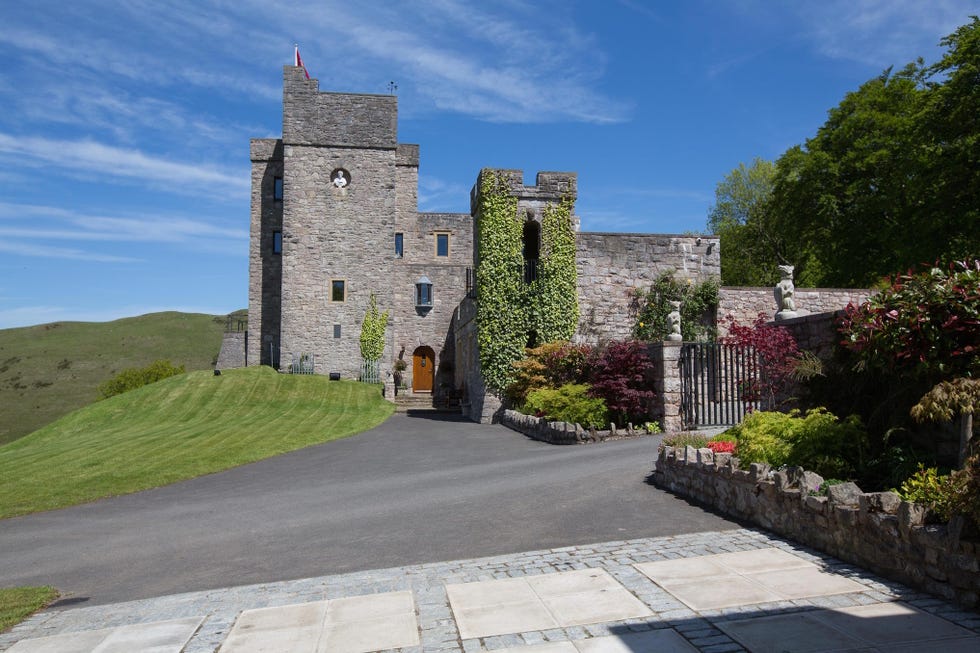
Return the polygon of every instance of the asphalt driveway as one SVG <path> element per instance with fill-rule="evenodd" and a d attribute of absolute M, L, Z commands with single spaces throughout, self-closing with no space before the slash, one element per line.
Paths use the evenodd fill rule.
<path fill-rule="evenodd" d="M 738 525 L 652 487 L 644 481 L 652 470 L 660 438 L 648 437 L 581 446 L 554 446 L 530 440 L 501 426 L 483 426 L 455 419 L 397 414 L 381 426 L 357 436 L 320 445 L 242 467 L 161 488 L 66 509 L 0 521 L 0 586 L 47 584 L 57 586 L 74 606 L 114 602 L 206 589 L 615 540 L 733 529 Z"/>

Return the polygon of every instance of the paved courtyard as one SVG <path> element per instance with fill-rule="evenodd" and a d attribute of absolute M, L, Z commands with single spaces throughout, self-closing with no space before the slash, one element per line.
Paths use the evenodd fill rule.
<path fill-rule="evenodd" d="M 831 558 L 751 528 L 600 543 L 187 593 L 127 602 L 42 612 L 0 637 L 0 649 L 15 653 L 177 653 L 287 651 L 344 653 L 446 651 L 510 651 L 514 653 L 596 653 L 774 651 L 974 652 L 980 650 L 980 615 L 880 578 Z"/>

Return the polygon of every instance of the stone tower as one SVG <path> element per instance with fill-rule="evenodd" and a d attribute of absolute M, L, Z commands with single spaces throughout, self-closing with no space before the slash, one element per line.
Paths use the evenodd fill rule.
<path fill-rule="evenodd" d="M 301 67 L 285 66 L 283 89 L 283 131 L 281 140 L 257 139 L 251 145 L 253 190 L 250 265 L 250 362 L 277 365 L 282 370 L 304 357 L 318 374 L 339 373 L 345 377 L 357 377 L 360 363 L 359 340 L 361 324 L 373 293 L 382 311 L 393 306 L 392 263 L 395 226 L 400 210 L 415 213 L 415 183 L 417 179 L 417 147 L 397 145 L 397 98 L 390 96 L 319 92 L 317 79 L 307 79 Z M 399 179 L 409 191 L 399 198 Z M 385 357 L 390 357 L 390 334 Z"/>

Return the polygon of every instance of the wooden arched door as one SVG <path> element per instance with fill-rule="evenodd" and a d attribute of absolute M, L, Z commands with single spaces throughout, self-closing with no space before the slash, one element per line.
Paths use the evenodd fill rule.
<path fill-rule="evenodd" d="M 433 388 L 435 370 L 433 349 L 427 346 L 417 347 L 413 354 L 413 379 L 412 384 L 414 392 L 431 392 Z"/>

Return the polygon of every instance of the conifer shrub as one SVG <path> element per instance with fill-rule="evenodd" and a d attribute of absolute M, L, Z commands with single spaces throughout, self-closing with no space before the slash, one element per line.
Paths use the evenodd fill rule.
<path fill-rule="evenodd" d="M 868 437 L 858 418 L 853 416 L 841 420 L 821 407 L 802 414 L 796 410 L 786 413 L 761 411 L 749 414 L 741 424 L 728 430 L 725 435 L 736 437 L 736 454 L 743 463 L 762 462 L 774 466 L 797 465 L 826 477 L 853 478 L 864 469 L 868 448 Z"/>
<path fill-rule="evenodd" d="M 530 413 L 553 420 L 582 425 L 584 427 L 602 428 L 608 421 L 608 411 L 602 398 L 589 396 L 589 386 L 585 384 L 573 384 L 564 384 L 558 388 L 540 387 L 529 392 L 525 406 Z"/>

